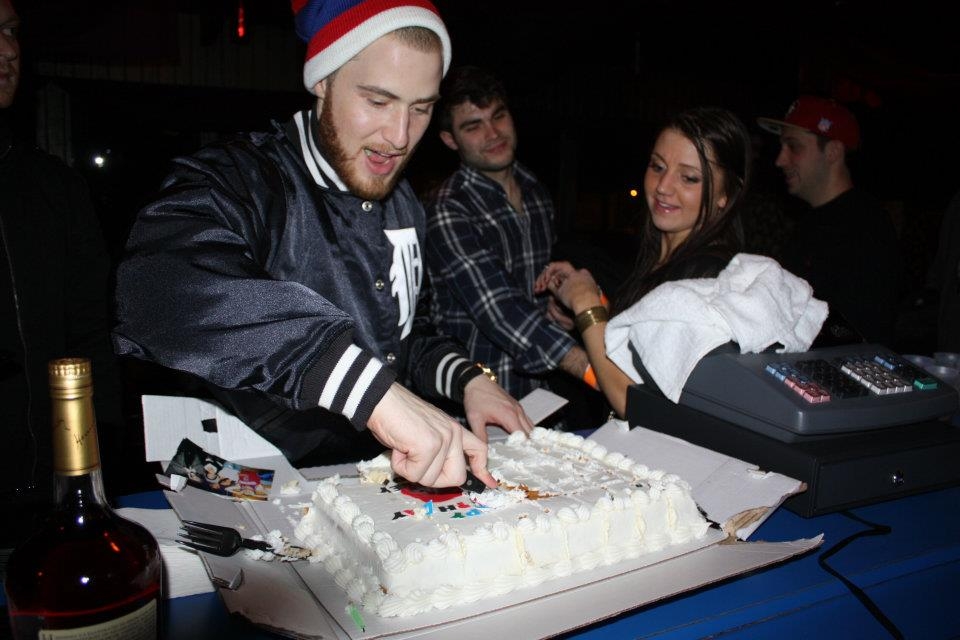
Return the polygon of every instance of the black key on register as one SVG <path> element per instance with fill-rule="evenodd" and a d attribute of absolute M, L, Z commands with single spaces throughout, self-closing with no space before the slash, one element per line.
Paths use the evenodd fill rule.
<path fill-rule="evenodd" d="M 840 398 L 847 398 L 863 396 L 868 394 L 867 389 L 854 381 L 833 364 L 823 359 L 801 360 L 796 362 L 794 366 L 800 371 L 828 390 L 833 397 Z"/>

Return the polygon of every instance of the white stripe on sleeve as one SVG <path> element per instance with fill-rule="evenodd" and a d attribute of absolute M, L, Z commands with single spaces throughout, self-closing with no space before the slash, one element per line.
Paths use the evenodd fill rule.
<path fill-rule="evenodd" d="M 459 357 L 450 365 L 446 373 L 446 379 L 444 383 L 444 387 L 440 390 L 446 397 L 451 398 L 453 397 L 452 391 L 453 383 L 453 376 L 461 364 L 469 362 L 465 358 Z"/>
<path fill-rule="evenodd" d="M 442 394 L 444 394 L 444 374 L 447 364 L 453 359 L 459 356 L 455 353 L 449 353 L 441 359 L 436 370 L 435 385 L 436 390 Z"/>
<path fill-rule="evenodd" d="M 382 368 L 383 365 L 375 359 L 371 359 L 367 364 L 361 373 L 353 389 L 348 397 L 343 410 L 343 415 L 349 419 L 353 418 L 359 404 L 367 390 L 377 374 Z"/>
<path fill-rule="evenodd" d="M 329 409 L 350 367 L 356 359 L 361 353 L 361 349 L 355 345 L 351 344 L 345 351 L 329 376 L 318 401 L 319 406 Z"/>

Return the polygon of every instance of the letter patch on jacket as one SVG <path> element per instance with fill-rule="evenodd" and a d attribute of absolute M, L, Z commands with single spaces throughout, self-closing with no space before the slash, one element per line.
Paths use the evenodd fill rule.
<path fill-rule="evenodd" d="M 420 248 L 415 228 L 383 230 L 394 247 L 392 264 L 390 270 L 391 292 L 397 299 L 399 307 L 399 319 L 398 326 L 402 327 L 401 339 L 406 338 L 411 330 L 416 310 L 417 300 L 422 282 L 423 266 Z"/>

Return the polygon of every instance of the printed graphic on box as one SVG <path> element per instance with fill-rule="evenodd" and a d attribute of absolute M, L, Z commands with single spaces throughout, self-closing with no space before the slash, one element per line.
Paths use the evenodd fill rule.
<path fill-rule="evenodd" d="M 266 500 L 273 482 L 274 470 L 253 468 L 237 464 L 205 451 L 189 439 L 184 438 L 179 445 L 177 452 L 165 471 L 169 475 L 175 474 L 185 477 L 188 483 L 197 488 L 238 499 L 257 500 Z"/>

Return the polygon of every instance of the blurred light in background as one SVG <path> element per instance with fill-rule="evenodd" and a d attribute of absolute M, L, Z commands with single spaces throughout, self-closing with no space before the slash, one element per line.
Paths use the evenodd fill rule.
<path fill-rule="evenodd" d="M 109 163 L 109 157 L 111 153 L 110 148 L 102 152 L 98 151 L 91 154 L 91 164 L 94 168 L 103 169 L 107 167 Z"/>

